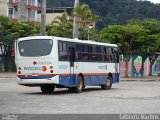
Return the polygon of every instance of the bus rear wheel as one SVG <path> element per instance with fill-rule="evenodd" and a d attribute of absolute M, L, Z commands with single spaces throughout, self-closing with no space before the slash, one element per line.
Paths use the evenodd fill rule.
<path fill-rule="evenodd" d="M 45 93 L 53 93 L 55 88 L 55 85 L 41 85 L 40 87 L 42 92 Z"/>
<path fill-rule="evenodd" d="M 83 91 L 84 81 L 82 77 L 80 76 L 79 75 L 77 79 L 77 83 L 76 87 L 72 88 L 74 89 L 74 92 L 79 93 L 81 93 Z"/>
<path fill-rule="evenodd" d="M 112 77 L 110 76 L 108 76 L 106 83 L 107 84 L 101 85 L 101 87 L 103 90 L 107 90 L 111 89 L 112 85 Z"/>
<path fill-rule="evenodd" d="M 70 87 L 68 88 L 69 92 L 74 92 L 75 89 L 72 87 Z"/>

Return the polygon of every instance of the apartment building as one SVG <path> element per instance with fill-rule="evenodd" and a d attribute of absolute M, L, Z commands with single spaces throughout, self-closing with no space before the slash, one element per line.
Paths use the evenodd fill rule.
<path fill-rule="evenodd" d="M 40 9 L 41 11 L 41 5 L 40 0 L 0 0 L 0 14 L 3 15 L 7 16 L 12 20 L 14 21 L 19 20 L 25 20 L 34 21 L 38 21 L 37 14 Z"/>
<path fill-rule="evenodd" d="M 69 16 L 68 17 L 69 20 L 72 13 L 73 7 L 57 7 L 55 8 L 47 8 L 46 11 L 46 24 L 50 24 L 57 16 L 61 16 L 64 12 L 67 12 Z M 38 21 L 41 21 L 41 11 L 42 10 L 38 11 Z"/>

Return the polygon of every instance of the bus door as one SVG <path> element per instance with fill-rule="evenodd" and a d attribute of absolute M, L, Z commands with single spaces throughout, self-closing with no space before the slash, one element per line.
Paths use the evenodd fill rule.
<path fill-rule="evenodd" d="M 114 56 L 115 70 L 116 75 L 115 80 L 118 81 L 119 80 L 118 73 L 120 72 L 119 69 L 119 53 L 117 48 L 115 49 L 114 50 Z"/>
<path fill-rule="evenodd" d="M 75 55 L 75 48 L 71 47 L 69 47 L 69 53 L 70 67 L 70 72 L 71 76 L 74 75 L 74 69 Z"/>

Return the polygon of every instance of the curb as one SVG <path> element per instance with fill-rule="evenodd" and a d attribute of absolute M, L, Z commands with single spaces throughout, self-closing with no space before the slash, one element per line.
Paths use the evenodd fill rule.
<path fill-rule="evenodd" d="M 16 76 L 10 77 L 9 77 L 4 76 L 0 77 L 0 79 L 4 78 L 2 79 L 7 78 L 18 78 Z"/>
<path fill-rule="evenodd" d="M 125 81 L 129 82 L 128 81 L 132 82 L 136 81 L 141 82 L 149 82 L 156 81 L 160 81 L 160 80 L 156 79 L 157 80 L 120 80 L 121 82 L 125 82 Z"/>
<path fill-rule="evenodd" d="M 121 81 L 160 81 L 160 77 L 148 77 L 150 78 L 144 77 L 146 78 L 120 78 Z"/>
<path fill-rule="evenodd" d="M 0 79 L 9 78 L 17 78 L 15 77 L 0 77 Z"/>

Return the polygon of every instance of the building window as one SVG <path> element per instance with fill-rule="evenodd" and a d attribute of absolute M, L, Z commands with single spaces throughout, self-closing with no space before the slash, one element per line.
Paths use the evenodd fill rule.
<path fill-rule="evenodd" d="M 36 0 L 29 0 L 28 3 L 28 5 L 36 6 Z"/>
<path fill-rule="evenodd" d="M 35 21 L 35 19 L 36 11 L 32 11 L 31 14 L 31 21 Z"/>
<path fill-rule="evenodd" d="M 9 3 L 12 3 L 14 1 L 12 0 L 8 0 Z"/>
<path fill-rule="evenodd" d="M 36 1 L 34 0 L 32 0 L 32 5 L 35 6 L 36 6 Z"/>
<path fill-rule="evenodd" d="M 14 8 L 9 8 L 8 11 L 8 16 L 9 18 L 13 18 L 13 12 L 14 14 L 13 9 Z"/>
<path fill-rule="evenodd" d="M 28 20 L 31 21 L 36 21 L 36 11 L 32 10 L 28 10 Z"/>

